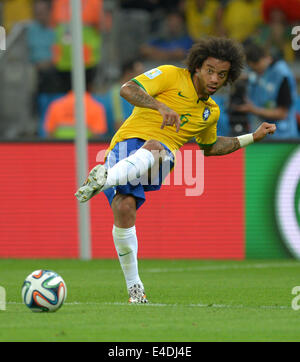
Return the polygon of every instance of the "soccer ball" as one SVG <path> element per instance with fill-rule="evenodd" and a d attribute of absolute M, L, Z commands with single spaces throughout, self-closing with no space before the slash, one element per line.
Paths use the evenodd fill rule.
<path fill-rule="evenodd" d="M 66 285 L 64 281 L 61 276 L 54 272 L 49 270 L 37 270 L 28 275 L 23 284 L 22 289 L 22 299 L 26 306 L 34 312 L 54 312 L 58 310 L 63 304 L 66 298 L 67 294 L 67 290 Z"/>

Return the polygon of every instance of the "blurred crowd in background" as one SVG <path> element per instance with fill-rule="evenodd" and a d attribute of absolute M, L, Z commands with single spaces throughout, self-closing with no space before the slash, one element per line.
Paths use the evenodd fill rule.
<path fill-rule="evenodd" d="M 213 97 L 220 107 L 221 113 L 218 129 L 218 135 L 230 136 L 249 132 L 263 120 L 275 121 L 279 129 L 277 139 L 296 139 L 300 137 L 300 51 L 293 50 L 292 43 L 294 37 L 291 30 L 300 23 L 300 0 L 82 0 L 83 37 L 86 86 L 85 104 L 87 125 L 90 139 L 109 140 L 134 108 L 119 95 L 120 86 L 138 74 L 162 64 L 173 64 L 184 68 L 184 60 L 190 47 L 200 38 L 207 35 L 226 36 L 237 40 L 245 46 L 248 66 L 240 79 L 234 86 L 227 86 Z M 72 63 L 71 55 L 70 0 L 0 0 L 0 23 L 7 32 L 7 49 L 0 52 L 0 129 L 1 139 L 74 139 L 74 98 L 71 75 Z"/>

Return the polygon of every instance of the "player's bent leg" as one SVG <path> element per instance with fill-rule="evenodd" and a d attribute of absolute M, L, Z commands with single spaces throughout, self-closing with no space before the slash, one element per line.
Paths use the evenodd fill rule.
<path fill-rule="evenodd" d="M 133 154 L 121 160 L 112 167 L 108 169 L 103 165 L 98 165 L 92 169 L 83 185 L 78 190 L 75 195 L 80 202 L 82 203 L 87 201 L 98 193 L 114 186 L 123 185 L 133 181 L 148 172 L 165 152 L 164 148 L 161 143 L 155 140 L 149 140 L 144 143 L 144 145 Z"/>
<path fill-rule="evenodd" d="M 136 201 L 134 197 L 130 195 L 118 194 L 114 198 L 112 204 L 111 204 L 114 216 L 114 224 L 112 232 L 115 246 L 124 275 L 129 295 L 129 303 L 148 303 L 146 297 L 143 284 L 139 276 L 137 255 L 138 245 L 135 226 L 136 212 Z"/>
<path fill-rule="evenodd" d="M 103 189 L 104 190 L 110 187 L 114 186 L 125 185 L 128 183 L 130 183 L 144 175 L 155 163 L 155 159 L 151 151 L 146 148 L 142 147 L 127 157 L 122 159 L 113 166 L 108 169 L 108 175 L 107 179 L 106 184 Z"/>
<path fill-rule="evenodd" d="M 155 140 L 147 140 L 142 147 L 150 151 L 151 151 L 152 154 L 154 158 L 154 163 L 150 169 L 149 167 L 148 174 L 148 184 L 152 184 L 152 182 L 157 179 L 155 178 L 158 176 L 159 170 L 160 165 L 165 161 L 170 160 L 170 158 L 167 153 L 166 150 L 160 142 Z"/>

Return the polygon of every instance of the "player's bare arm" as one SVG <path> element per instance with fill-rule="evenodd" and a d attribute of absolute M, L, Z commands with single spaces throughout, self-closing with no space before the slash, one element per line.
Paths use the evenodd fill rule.
<path fill-rule="evenodd" d="M 206 156 L 217 156 L 229 154 L 233 152 L 254 142 L 259 142 L 269 134 L 273 134 L 276 129 L 276 125 L 265 122 L 263 122 L 253 134 L 245 135 L 237 137 L 218 137 L 216 142 L 212 146 L 208 147 L 203 147 L 205 157 Z"/>
<path fill-rule="evenodd" d="M 211 146 L 207 147 L 203 147 L 205 157 L 206 156 L 212 156 L 225 155 L 233 152 L 241 148 L 238 138 L 230 137 L 218 137 L 216 142 Z"/>
<path fill-rule="evenodd" d="M 162 129 L 166 126 L 171 126 L 175 125 L 177 133 L 179 131 L 181 122 L 180 117 L 177 113 L 168 107 L 163 103 L 158 101 L 153 97 L 143 90 L 139 85 L 132 81 L 128 81 L 122 86 L 120 91 L 120 95 L 133 105 L 138 107 L 154 109 L 161 113 L 163 119 L 161 127 Z"/>

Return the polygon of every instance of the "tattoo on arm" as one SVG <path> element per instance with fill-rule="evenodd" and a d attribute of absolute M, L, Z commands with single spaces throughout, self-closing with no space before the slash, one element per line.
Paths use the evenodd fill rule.
<path fill-rule="evenodd" d="M 241 148 L 240 145 L 239 140 L 235 137 L 218 137 L 216 143 L 210 147 L 204 148 L 204 155 L 207 156 L 214 156 L 225 155 L 233 152 Z"/>
<path fill-rule="evenodd" d="M 154 109 L 157 109 L 158 105 L 158 102 L 138 85 L 135 83 L 131 81 L 130 81 L 126 83 L 121 87 L 120 95 L 124 98 L 129 102 L 135 106 Z"/>

